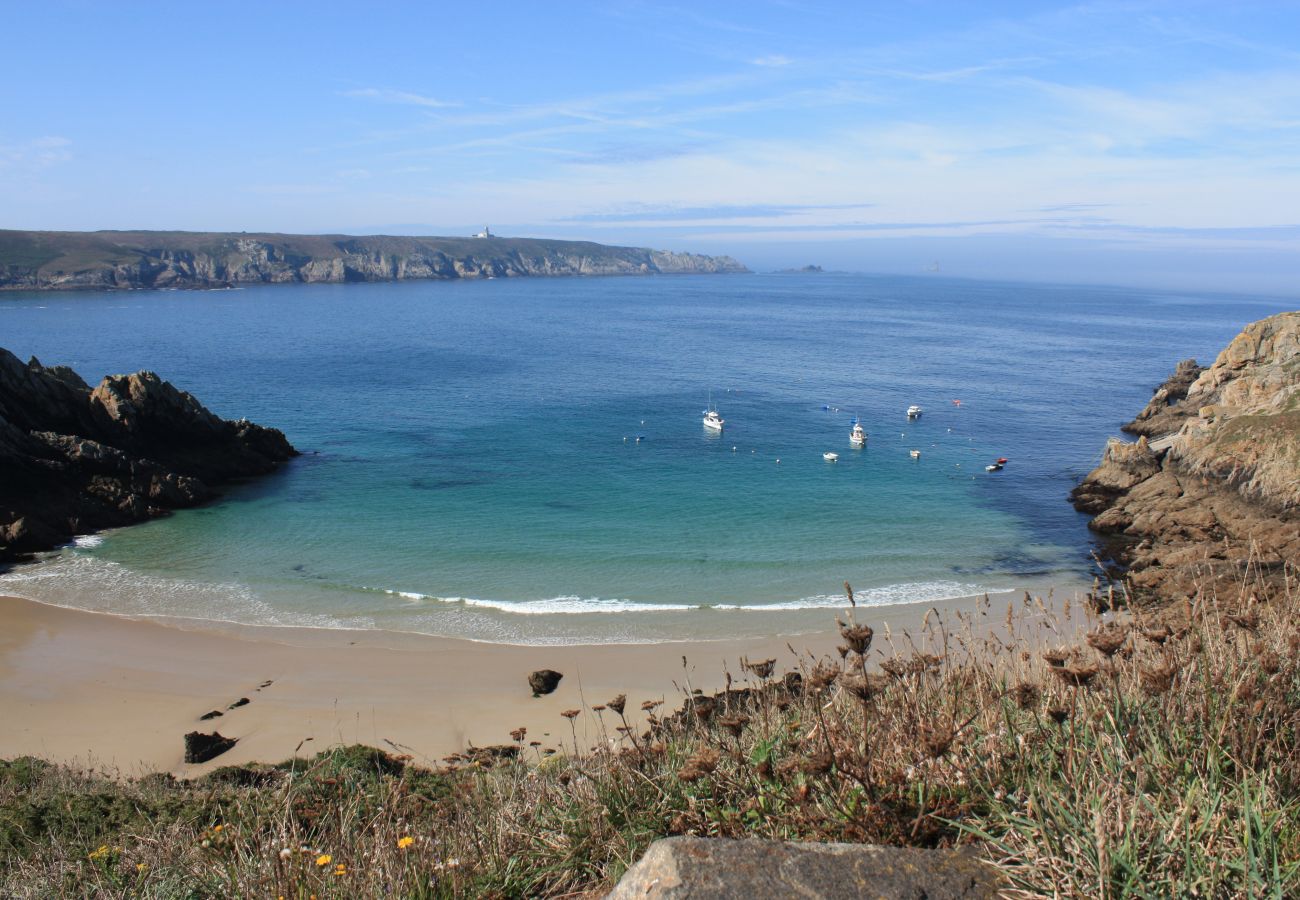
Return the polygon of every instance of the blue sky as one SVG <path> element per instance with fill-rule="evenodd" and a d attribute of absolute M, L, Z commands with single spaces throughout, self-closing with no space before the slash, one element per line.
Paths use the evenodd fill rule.
<path fill-rule="evenodd" d="M 316 232 L 466 233 L 489 223 L 497 233 L 563 237 L 732 254 L 757 269 L 809 263 L 863 271 L 921 272 L 934 260 L 953 275 L 1197 286 L 1300 293 L 1300 4 L 1288 2 L 964 3 L 931 2 L 555 3 L 208 4 L 4 2 L 5 46 L 0 69 L 0 227 L 59 229 L 134 228 Z"/>

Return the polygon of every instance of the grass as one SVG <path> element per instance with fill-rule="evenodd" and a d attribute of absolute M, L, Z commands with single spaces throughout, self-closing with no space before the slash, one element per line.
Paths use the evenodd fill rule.
<path fill-rule="evenodd" d="M 852 608 L 841 622 L 842 652 L 831 659 L 792 657 L 785 673 L 772 661 L 751 661 L 715 696 L 685 690 L 676 712 L 646 702 L 647 727 L 631 727 L 626 697 L 568 712 L 594 719 L 603 739 L 591 748 L 545 747 L 518 729 L 505 750 L 457 756 L 435 772 L 370 747 L 343 747 L 276 766 L 227 767 L 191 783 L 156 775 L 133 781 L 22 759 L 0 764 L 0 896 L 169 897 L 599 897 L 656 838 L 673 834 L 867 842 L 929 847 L 974 844 L 1022 896 L 1286 897 L 1300 894 L 1300 621 L 1292 574 L 1274 591 L 1250 584 L 1236 597 L 1197 596 L 1165 622 L 1139 610 L 1098 615 L 1089 603 L 1055 604 L 1027 596 L 1002 612 L 989 606 L 951 623 L 932 615 L 916 634 L 876 635 Z"/>

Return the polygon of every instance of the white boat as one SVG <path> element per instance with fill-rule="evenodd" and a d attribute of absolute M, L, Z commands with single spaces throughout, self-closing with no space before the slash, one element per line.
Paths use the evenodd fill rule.
<path fill-rule="evenodd" d="M 703 424 L 705 428 L 718 431 L 722 431 L 725 423 L 713 406 L 710 392 L 709 404 L 703 415 Z"/>
<path fill-rule="evenodd" d="M 907 415 L 909 419 L 919 418 L 923 412 L 923 410 L 921 406 L 913 404 L 907 408 Z"/>
<path fill-rule="evenodd" d="M 912 459 L 919 459 L 921 455 L 921 451 L 917 449 L 914 449 L 909 452 Z"/>
<path fill-rule="evenodd" d="M 838 453 L 832 452 L 824 452 L 823 455 L 823 459 L 830 462 L 835 462 L 839 459 Z"/>
<path fill-rule="evenodd" d="M 855 417 L 852 422 L 852 429 L 850 433 L 850 442 L 852 446 L 860 447 L 865 445 L 867 441 L 867 434 L 862 426 Z"/>

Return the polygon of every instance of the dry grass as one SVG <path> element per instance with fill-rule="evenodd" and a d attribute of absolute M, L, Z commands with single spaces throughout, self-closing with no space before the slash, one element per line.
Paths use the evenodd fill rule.
<path fill-rule="evenodd" d="M 660 718 L 655 702 L 632 699 L 651 724 L 633 729 L 622 696 L 565 715 L 596 718 L 605 739 L 591 753 L 553 753 L 517 730 L 508 751 L 462 758 L 436 773 L 374 750 L 340 747 L 307 763 L 225 770 L 191 785 L 156 777 L 129 783 L 26 761 L 0 764 L 0 892 L 22 897 L 315 897 L 572 896 L 607 888 L 658 836 L 688 834 L 942 846 L 975 842 L 1026 896 L 1287 896 L 1300 893 L 1300 598 L 1285 585 L 1273 595 L 1243 588 L 1238 598 L 1190 598 L 1172 627 L 1143 614 L 1096 612 L 1096 604 L 1052 604 L 1027 596 L 1003 613 L 988 607 L 950 624 L 931 615 L 917 634 L 875 634 L 848 610 L 839 658 L 790 657 L 784 674 L 773 661 L 743 662 L 741 679 L 713 697 L 684 690 L 680 711 Z"/>

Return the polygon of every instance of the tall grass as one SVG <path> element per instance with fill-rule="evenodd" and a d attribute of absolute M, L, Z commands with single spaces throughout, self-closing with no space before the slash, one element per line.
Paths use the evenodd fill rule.
<path fill-rule="evenodd" d="M 325 897 L 576 896 L 605 890 L 658 837 L 675 834 L 885 843 L 929 847 L 974 843 L 1003 874 L 1011 891 L 1028 896 L 1131 896 L 1282 897 L 1300 894 L 1300 601 L 1285 578 L 1272 593 L 1255 583 L 1229 599 L 1203 594 L 1164 614 L 1097 610 L 1117 602 L 1114 595 L 1058 604 L 1027 596 L 1004 611 L 989 605 L 949 623 L 932 614 L 915 634 L 875 634 L 853 607 L 838 624 L 845 643 L 832 658 L 744 661 L 724 691 L 708 695 L 686 688 L 676 711 L 623 697 L 568 712 L 594 726 L 601 738 L 590 751 L 577 746 L 577 728 L 563 728 L 568 753 L 531 741 L 521 728 L 504 748 L 456 757 L 435 773 L 371 748 L 335 748 L 309 761 L 220 770 L 191 784 L 156 775 L 135 782 L 23 760 L 0 765 L 0 891 L 19 897 Z"/>

